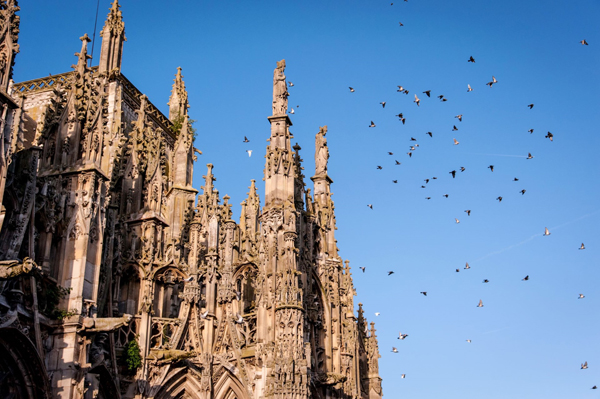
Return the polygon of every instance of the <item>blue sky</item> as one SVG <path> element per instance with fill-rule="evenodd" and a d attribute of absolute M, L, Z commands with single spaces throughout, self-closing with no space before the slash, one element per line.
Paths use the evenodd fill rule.
<path fill-rule="evenodd" d="M 285 58 L 290 87 L 294 141 L 301 145 L 307 184 L 314 173 L 314 138 L 320 126 L 328 124 L 329 168 L 336 209 L 340 255 L 351 262 L 357 294 L 354 303 L 363 302 L 368 320 L 376 322 L 381 354 L 380 369 L 386 398 L 598 398 L 591 386 L 600 385 L 599 296 L 599 169 L 596 161 L 600 143 L 599 81 L 600 5 L 597 1 L 446 1 L 438 0 L 380 1 L 189 1 L 122 0 L 126 34 L 122 72 L 165 113 L 176 68 L 181 65 L 198 134 L 196 146 L 203 151 L 195 167 L 195 186 L 199 189 L 207 163 L 213 163 L 218 192 L 230 195 L 236 220 L 251 180 L 255 178 L 264 199 L 262 178 L 271 110 L 272 74 L 278 60 Z M 14 77 L 16 82 L 69 71 L 83 33 L 93 36 L 96 1 L 63 0 L 59 2 L 21 1 L 21 53 L 17 56 Z M 97 31 L 102 27 L 111 1 L 101 0 Z M 100 38 L 96 34 L 94 65 L 99 54 Z M 394 115 L 402 112 L 407 121 L 403 126 Z M 399 331 L 410 335 L 403 342 L 396 339 Z M 407 95 L 396 91 L 399 84 L 411 92 Z M 414 144 L 419 144 L 410 158 L 407 153 Z M 413 102 L 415 93 L 421 100 L 419 107 Z M 494 75 L 499 83 L 486 86 Z M 547 226 L 552 235 L 541 236 Z M 544 137 L 550 130 L 554 142 Z M 579 369 L 584 360 L 590 369 Z M 475 307 L 481 298 L 484 308 Z"/>

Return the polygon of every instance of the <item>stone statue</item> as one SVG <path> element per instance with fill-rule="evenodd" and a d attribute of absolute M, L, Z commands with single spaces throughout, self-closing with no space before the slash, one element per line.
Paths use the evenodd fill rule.
<path fill-rule="evenodd" d="M 327 164 L 329 156 L 329 153 L 327 145 L 327 141 L 325 137 L 327 132 L 327 125 L 320 127 L 319 131 L 316 136 L 315 151 L 315 163 L 316 169 L 315 174 L 318 176 L 327 173 Z"/>
<path fill-rule="evenodd" d="M 284 73 L 285 67 L 285 60 L 280 60 L 282 61 L 277 62 L 277 67 L 274 71 L 273 84 L 273 116 L 278 115 L 285 115 L 287 111 L 288 103 L 287 98 L 289 94 L 287 90 L 286 77 Z"/>

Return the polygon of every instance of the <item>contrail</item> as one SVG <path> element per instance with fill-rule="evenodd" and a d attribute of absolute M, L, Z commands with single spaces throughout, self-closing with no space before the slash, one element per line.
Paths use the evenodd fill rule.
<path fill-rule="evenodd" d="M 491 256 L 500 254 L 511 249 L 522 245 L 530 241 L 539 236 L 543 236 L 543 233 L 540 233 L 533 235 L 525 240 L 502 249 L 492 252 L 481 257 L 472 262 L 477 262 L 481 260 L 485 259 Z M 576 219 L 569 221 L 557 226 L 549 228 L 550 231 L 556 230 L 581 220 L 587 218 L 600 212 L 600 209 L 593 212 L 582 216 Z"/>
<path fill-rule="evenodd" d="M 510 157 L 527 158 L 527 156 L 521 155 L 516 155 L 498 154 L 487 154 L 475 153 L 471 153 L 474 155 L 478 155 L 493 156 Z"/>

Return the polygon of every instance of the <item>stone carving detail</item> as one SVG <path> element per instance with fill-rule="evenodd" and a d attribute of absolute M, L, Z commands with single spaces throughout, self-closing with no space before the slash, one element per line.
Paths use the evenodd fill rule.
<path fill-rule="evenodd" d="M 316 171 L 315 173 L 317 176 L 322 175 L 327 173 L 327 164 L 329 157 L 329 151 L 327 145 L 327 140 L 325 136 L 327 132 L 327 126 L 319 127 L 319 131 L 316 136 L 315 145 L 315 159 Z"/>
<path fill-rule="evenodd" d="M 286 77 L 284 73 L 285 69 L 285 60 L 280 60 L 282 61 L 277 62 L 277 66 L 274 71 L 273 84 L 273 116 L 284 115 L 286 114 L 288 106 L 288 99 L 289 94 L 287 90 L 287 86 Z"/>

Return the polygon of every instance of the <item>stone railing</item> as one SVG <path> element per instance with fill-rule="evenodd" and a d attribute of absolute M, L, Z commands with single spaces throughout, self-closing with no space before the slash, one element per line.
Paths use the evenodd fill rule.
<path fill-rule="evenodd" d="M 115 333 L 115 348 L 124 348 L 130 340 L 135 340 L 140 328 L 141 316 L 134 316 L 127 325 L 120 327 Z"/>
<path fill-rule="evenodd" d="M 171 349 L 171 339 L 176 332 L 177 329 L 181 323 L 181 320 L 176 318 L 163 318 L 153 317 L 152 322 L 150 342 L 150 349 Z"/>

